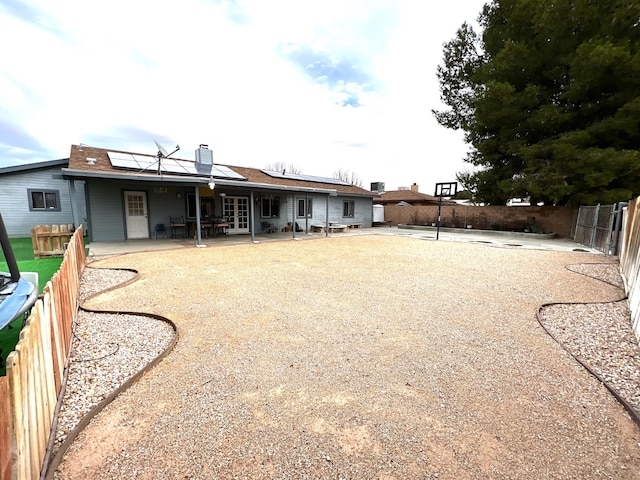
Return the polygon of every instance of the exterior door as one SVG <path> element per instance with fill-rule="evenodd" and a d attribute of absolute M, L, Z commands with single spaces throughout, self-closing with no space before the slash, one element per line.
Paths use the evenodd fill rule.
<path fill-rule="evenodd" d="M 223 199 L 223 216 L 228 219 L 229 227 L 229 233 L 234 234 L 249 233 L 249 197 L 243 197 L 225 196 Z"/>
<path fill-rule="evenodd" d="M 127 238 L 128 239 L 136 239 L 149 238 L 149 231 L 147 209 L 147 198 L 145 192 L 133 191 L 124 191 Z"/>

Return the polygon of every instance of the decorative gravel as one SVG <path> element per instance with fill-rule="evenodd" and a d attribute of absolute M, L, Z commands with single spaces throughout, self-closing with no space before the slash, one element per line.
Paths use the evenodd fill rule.
<path fill-rule="evenodd" d="M 80 422 L 91 410 L 135 374 L 146 366 L 169 346 L 175 334 L 173 329 L 167 322 L 141 315 L 96 313 L 80 310 L 73 331 L 73 345 L 69 364 L 68 379 L 58 418 L 54 452 Z M 134 271 L 86 268 L 82 274 L 79 296 L 80 303 L 90 296 L 131 280 L 137 275 Z"/>
<path fill-rule="evenodd" d="M 541 310 L 540 320 L 547 330 L 572 354 L 597 374 L 624 398 L 640 416 L 640 347 L 631 327 L 631 320 L 627 299 L 615 302 L 553 305 L 546 306 Z M 569 269 L 604 281 L 623 289 L 623 284 L 618 265 L 597 264 L 569 265 Z"/>
<path fill-rule="evenodd" d="M 149 312 L 175 321 L 180 339 L 173 352 L 105 408 L 76 439 L 56 473 L 58 479 L 115 478 L 381 478 L 599 478 L 638 479 L 640 470 L 640 429 L 608 391 L 540 328 L 535 316 L 539 305 L 556 302 L 612 301 L 622 297 L 619 289 L 584 275 L 612 275 L 615 266 L 576 266 L 582 276 L 568 270 L 564 265 L 602 262 L 603 257 L 590 254 L 547 252 L 392 237 L 347 237 L 128 255 L 101 261 L 99 266 L 136 268 L 141 277 L 123 289 L 111 290 L 86 302 L 93 309 Z M 172 340 L 172 330 L 161 321 L 84 312 L 79 321 L 74 359 L 58 435 L 64 435 L 88 406 L 156 355 Z M 638 399 L 637 355 L 624 302 L 585 306 L 579 314 L 567 305 L 545 307 L 540 318 L 549 329 L 560 324 L 570 348 L 601 369 L 631 399 Z M 81 279 L 97 292 L 114 270 Z M 80 361 L 100 357 L 112 361 L 108 368 L 91 369 L 104 361 Z M 104 329 L 109 316 L 118 323 Z M 91 337 L 96 347 L 83 349 Z M 626 353 L 617 355 L 622 342 Z"/>

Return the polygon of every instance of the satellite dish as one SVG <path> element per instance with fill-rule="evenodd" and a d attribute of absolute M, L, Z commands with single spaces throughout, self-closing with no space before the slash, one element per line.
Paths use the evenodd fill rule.
<path fill-rule="evenodd" d="M 155 140 L 154 141 L 158 149 L 159 154 L 161 155 L 158 155 L 166 158 L 168 155 L 166 149 Z"/>
<path fill-rule="evenodd" d="M 160 144 L 155 140 L 154 141 L 158 149 L 158 157 L 161 158 L 168 158 L 179 150 L 180 150 L 180 146 L 178 145 L 177 144 L 173 152 L 167 154 L 167 150 Z"/>
<path fill-rule="evenodd" d="M 180 150 L 180 146 L 176 145 L 175 149 L 171 153 L 167 153 L 167 150 L 160 144 L 155 140 L 154 141 L 158 149 L 157 157 L 158 169 L 158 175 L 161 175 L 161 159 L 164 158 L 168 158 L 179 150 Z"/>

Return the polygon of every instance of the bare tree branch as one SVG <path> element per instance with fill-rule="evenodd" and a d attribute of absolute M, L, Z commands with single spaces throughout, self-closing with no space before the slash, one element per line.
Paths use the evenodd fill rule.
<path fill-rule="evenodd" d="M 355 186 L 362 188 L 362 180 L 355 172 L 347 170 L 340 168 L 332 174 L 335 179 L 341 180 Z"/>
<path fill-rule="evenodd" d="M 291 164 L 286 164 L 283 162 L 273 162 L 275 163 L 270 163 L 265 166 L 266 170 L 296 174 L 301 174 L 303 170 L 299 168 L 290 163 Z"/>

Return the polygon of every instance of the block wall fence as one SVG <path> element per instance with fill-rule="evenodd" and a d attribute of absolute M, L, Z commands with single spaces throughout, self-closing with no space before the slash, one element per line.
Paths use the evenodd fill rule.
<path fill-rule="evenodd" d="M 555 233 L 562 237 L 571 237 L 575 221 L 577 217 L 577 211 L 566 207 L 538 206 L 531 207 L 442 205 L 441 210 L 441 225 L 446 227 L 465 228 L 469 225 L 475 229 L 484 229 L 491 230 L 498 226 L 502 229 L 511 230 L 531 229 L 534 224 L 543 231 L 538 233 Z M 437 221 L 438 205 L 413 206 L 391 205 L 385 205 L 384 214 L 385 221 L 394 225 L 403 224 L 430 225 Z"/>

